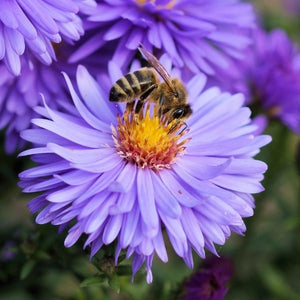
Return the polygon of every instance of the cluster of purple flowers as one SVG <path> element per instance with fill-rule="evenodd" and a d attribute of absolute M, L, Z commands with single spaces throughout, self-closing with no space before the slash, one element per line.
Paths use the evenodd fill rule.
<path fill-rule="evenodd" d="M 21 156 L 29 155 L 39 165 L 20 174 L 20 185 L 26 193 L 37 192 L 41 193 L 29 203 L 30 212 L 37 213 L 36 223 L 42 224 L 50 222 L 68 230 L 64 245 L 69 248 L 83 235 L 93 257 L 102 246 L 116 242 L 116 264 L 121 250 L 127 251 L 127 258 L 132 257 L 133 275 L 145 264 L 148 283 L 152 282 L 151 264 L 155 254 L 165 263 L 168 259 L 164 238 L 168 238 L 177 255 L 181 257 L 189 267 L 193 268 L 193 250 L 204 259 L 206 249 L 217 255 L 215 244 L 223 245 L 232 232 L 242 234 L 246 229 L 242 218 L 252 216 L 254 207 L 253 194 L 263 191 L 261 181 L 267 168 L 266 164 L 253 158 L 272 138 L 256 134 L 260 129 L 250 118 L 251 110 L 243 105 L 258 101 L 262 108 L 299 133 L 300 58 L 287 36 L 281 30 L 268 34 L 255 28 L 255 15 L 252 5 L 241 1 L 221 0 L 128 0 L 58 0 L 16 0 L 0 2 L 0 128 L 6 128 L 6 149 L 8 153 L 24 147 L 26 141 L 30 143 L 30 149 L 22 152 Z M 117 79 L 140 66 L 141 58 L 137 49 L 140 44 L 157 56 L 169 72 L 177 75 L 186 87 L 193 114 L 184 122 L 167 122 L 159 112 L 158 104 L 144 104 L 138 115 L 123 104 L 109 102 L 109 90 Z M 219 82 L 221 88 L 233 93 L 223 92 L 216 86 L 208 88 L 207 80 Z"/>
<path fill-rule="evenodd" d="M 298 48 L 291 41 L 282 29 L 275 29 L 268 33 L 261 29 L 257 29 L 253 31 L 253 44 L 244 51 L 247 58 L 236 66 L 231 66 L 232 73 L 229 79 L 223 76 L 221 84 L 224 90 L 234 92 L 241 92 L 245 95 L 247 104 L 255 104 L 263 114 L 262 118 L 268 119 L 273 118 L 278 119 L 289 128 L 300 135 L 300 53 Z"/>

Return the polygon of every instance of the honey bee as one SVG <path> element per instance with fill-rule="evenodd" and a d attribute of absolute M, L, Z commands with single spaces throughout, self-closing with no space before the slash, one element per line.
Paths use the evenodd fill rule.
<path fill-rule="evenodd" d="M 183 121 L 191 115 L 192 111 L 191 107 L 187 102 L 187 93 L 186 89 L 180 80 L 176 78 L 172 78 L 162 64 L 158 60 L 158 59 L 149 52 L 141 47 L 137 48 L 148 62 L 152 68 L 145 67 L 131 73 L 129 73 L 117 80 L 110 90 L 109 100 L 113 102 L 126 102 L 133 110 L 135 99 L 140 98 L 135 107 L 135 113 L 138 113 L 142 107 L 145 100 L 158 103 L 159 107 L 158 114 L 165 117 L 170 122 L 177 118 L 179 121 Z M 164 81 L 160 83 L 157 73 L 162 77 Z"/>

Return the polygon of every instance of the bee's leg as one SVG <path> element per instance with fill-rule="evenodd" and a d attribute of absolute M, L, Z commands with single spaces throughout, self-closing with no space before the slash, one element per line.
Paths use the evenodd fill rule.
<path fill-rule="evenodd" d="M 158 114 L 160 117 L 162 113 L 161 109 L 164 101 L 164 94 L 161 94 L 159 102 L 159 107 Z"/>
<path fill-rule="evenodd" d="M 136 104 L 135 109 L 135 113 L 139 113 L 139 112 L 143 106 L 144 102 L 145 99 L 152 93 L 154 89 L 156 89 L 158 85 L 156 84 L 154 84 L 148 88 L 140 97 L 140 99 Z"/>
<path fill-rule="evenodd" d="M 181 122 L 179 121 L 177 122 L 169 129 L 168 134 L 172 133 L 179 124 Z M 182 134 L 187 128 L 189 126 L 185 123 L 187 122 L 182 122 L 182 123 L 184 126 L 182 130 L 178 133 L 178 135 Z"/>
<path fill-rule="evenodd" d="M 148 88 L 140 97 L 140 101 L 141 99 L 142 101 L 146 99 L 152 92 L 152 91 L 158 87 L 158 85 L 156 84 L 154 84 Z"/>
<path fill-rule="evenodd" d="M 126 109 L 130 111 L 132 111 L 134 107 L 135 101 L 131 101 L 133 102 L 128 102 L 126 105 Z"/>
<path fill-rule="evenodd" d="M 139 113 L 140 111 L 143 106 L 144 102 L 144 100 L 139 100 L 136 104 L 135 109 L 135 113 Z"/>

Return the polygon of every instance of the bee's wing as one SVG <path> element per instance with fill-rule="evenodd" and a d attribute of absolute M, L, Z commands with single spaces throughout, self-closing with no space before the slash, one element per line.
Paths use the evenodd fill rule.
<path fill-rule="evenodd" d="M 176 92 L 170 76 L 166 69 L 164 67 L 154 55 L 147 50 L 143 48 L 142 49 L 142 46 L 138 48 L 141 53 L 152 67 L 157 71 L 172 91 Z"/>

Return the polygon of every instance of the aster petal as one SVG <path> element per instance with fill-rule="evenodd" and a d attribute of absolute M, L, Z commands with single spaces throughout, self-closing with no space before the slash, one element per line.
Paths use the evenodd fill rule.
<path fill-rule="evenodd" d="M 167 252 L 166 249 L 162 234 L 161 230 L 160 228 L 157 235 L 153 240 L 153 245 L 157 254 L 159 257 L 163 262 L 167 262 L 168 260 Z"/>
<path fill-rule="evenodd" d="M 9 1 L 1 1 L 0 4 L 0 19 L 7 27 L 14 28 L 16 29 L 18 25 L 18 22 L 16 17 L 14 13 L 13 12 L 14 10 L 12 10 L 10 4 L 9 6 Z M 14 9 L 18 6 L 13 3 L 11 4 L 13 7 L 13 9 Z"/>
<path fill-rule="evenodd" d="M 48 143 L 47 148 L 68 161 L 77 164 L 82 164 L 95 163 L 100 160 L 105 160 L 110 159 L 112 154 L 115 153 L 115 149 L 110 148 L 88 149 L 72 149 L 74 148 L 69 149 L 58 145 L 53 143 Z"/>
<path fill-rule="evenodd" d="M 81 95 L 88 107 L 99 119 L 109 123 L 113 120 L 115 115 L 112 112 L 113 106 L 108 104 L 108 101 L 103 100 L 108 95 L 104 95 L 97 83 L 83 66 L 78 66 L 76 75 L 78 83 L 78 87 Z"/>
<path fill-rule="evenodd" d="M 129 22 L 126 20 L 122 20 L 117 22 L 105 33 L 104 38 L 104 40 L 108 41 L 113 40 L 122 36 L 126 33 L 131 26 Z"/>
<path fill-rule="evenodd" d="M 149 28 L 148 33 L 148 38 L 151 43 L 152 44 L 157 48 L 161 48 L 161 41 L 159 31 L 157 26 L 153 26 Z"/>
<path fill-rule="evenodd" d="M 41 27 L 43 29 L 47 32 L 52 33 L 57 33 L 58 29 L 56 24 L 52 18 L 46 13 L 44 8 L 39 2 L 35 1 L 34 2 L 23 0 L 18 0 L 22 8 L 25 12 L 30 14 L 30 15 Z"/>
<path fill-rule="evenodd" d="M 76 218 L 79 212 L 79 210 L 68 207 L 69 208 L 63 208 L 61 213 L 57 212 L 55 212 L 55 216 L 54 216 L 52 221 L 51 224 L 56 225 L 62 225 L 67 224 L 73 220 L 75 218 Z"/>
<path fill-rule="evenodd" d="M 205 158 L 197 156 L 186 155 L 180 160 L 177 163 L 173 168 L 176 171 L 178 165 L 186 170 L 192 175 L 197 178 L 203 180 L 207 180 L 215 177 L 223 173 L 228 167 L 232 162 L 232 159 L 230 158 L 224 161 L 224 163 L 217 165 L 211 165 L 207 164 Z"/>
<path fill-rule="evenodd" d="M 209 32 L 212 32 L 216 30 L 216 26 L 208 22 L 203 21 L 197 18 L 188 16 L 181 17 L 177 15 L 173 14 L 174 15 L 170 14 L 169 19 L 174 21 L 179 24 L 179 25 L 188 27 L 190 28 L 189 31 L 193 29 L 194 28 L 198 30 L 200 29 L 200 30 L 204 32 L 202 33 L 205 34 Z"/>
<path fill-rule="evenodd" d="M 194 76 L 189 80 L 186 86 L 190 96 L 189 102 L 192 104 L 194 103 L 190 100 L 196 100 L 201 92 L 202 92 L 205 85 L 207 81 L 207 77 L 203 74 L 198 74 Z"/>
<path fill-rule="evenodd" d="M 21 55 L 24 53 L 25 47 L 25 42 L 23 37 L 19 32 L 9 28 L 6 29 L 7 37 L 13 50 L 16 54 Z"/>
<path fill-rule="evenodd" d="M 36 220 L 35 218 L 36 223 L 41 224 L 45 224 L 52 221 L 53 217 L 57 214 L 55 213 L 50 213 L 51 206 L 49 205 L 48 205 L 37 215 Z"/>
<path fill-rule="evenodd" d="M 99 158 L 97 161 L 88 163 L 71 163 L 71 166 L 75 168 L 93 173 L 98 173 L 107 172 L 111 170 L 117 169 L 122 170 L 122 168 L 124 164 L 124 162 L 117 153 L 115 153 L 111 155 L 106 157 Z M 110 186 L 112 183 L 111 181 Z"/>
<path fill-rule="evenodd" d="M 242 155 L 251 153 L 251 152 L 256 150 L 265 145 L 271 142 L 272 138 L 270 136 L 262 135 L 260 136 L 251 136 L 252 142 L 250 145 L 246 146 L 241 145 L 240 149 L 235 149 L 229 153 L 231 154 L 229 155 Z M 257 153 L 256 151 L 255 154 Z"/>
<path fill-rule="evenodd" d="M 131 188 L 127 193 L 123 193 L 119 195 L 118 199 L 115 205 L 110 207 L 110 212 L 108 212 L 112 215 L 117 214 L 130 212 L 133 208 L 133 207 L 136 203 L 136 192 L 134 188 Z M 107 189 L 110 191 L 110 188 Z"/>
<path fill-rule="evenodd" d="M 170 55 L 179 66 L 183 65 L 183 63 L 177 52 L 175 44 L 173 38 L 163 24 L 164 23 L 159 23 L 158 25 L 159 29 L 159 33 L 161 38 L 162 43 L 165 49 L 168 49 L 168 52 Z"/>
<path fill-rule="evenodd" d="M 243 174 L 254 174 L 264 173 L 267 169 L 267 165 L 264 162 L 248 158 L 240 158 L 238 159 L 233 159 L 230 164 L 226 170 L 227 175 L 228 174 L 240 174 L 241 167 L 243 170 Z"/>
<path fill-rule="evenodd" d="M 98 177 L 98 174 L 91 173 L 80 170 L 72 170 L 68 172 L 60 175 L 55 174 L 54 177 L 58 178 L 65 183 L 71 186 L 83 184 L 89 181 L 91 181 L 97 177 Z"/>
<path fill-rule="evenodd" d="M 91 253 L 90 257 L 93 257 L 99 250 L 103 245 L 102 239 L 98 238 L 97 240 L 93 241 L 91 248 Z"/>
<path fill-rule="evenodd" d="M 162 213 L 167 215 L 172 218 L 176 218 L 180 216 L 182 211 L 180 206 L 176 199 L 167 189 L 165 185 L 161 180 L 155 173 L 151 173 L 152 181 L 153 181 L 153 185 L 155 188 L 156 193 L 156 197 L 155 201 L 159 211 Z"/>
<path fill-rule="evenodd" d="M 9 70 L 12 74 L 16 75 L 16 76 L 20 74 L 21 69 L 21 65 L 19 57 L 15 52 L 11 46 L 10 42 L 8 37 L 7 30 L 4 30 L 3 34 L 6 47 L 6 55 L 4 59 Z"/>
<path fill-rule="evenodd" d="M 58 203 L 61 202 L 70 202 L 72 201 L 84 193 L 86 189 L 88 189 L 90 185 L 90 183 L 89 182 L 84 184 L 75 186 L 68 186 L 59 190 L 49 194 L 46 199 L 50 202 Z"/>
<path fill-rule="evenodd" d="M 243 136 L 245 137 L 240 137 L 231 139 L 227 139 L 223 141 L 218 141 L 205 144 L 204 143 L 196 145 L 189 145 L 188 150 L 191 155 L 196 155 L 200 153 L 202 154 L 200 155 L 209 155 L 222 156 L 223 153 L 226 153 L 228 155 L 236 155 L 244 153 L 245 151 L 250 152 L 250 148 L 249 144 L 253 141 L 254 137 L 255 136 Z M 254 147 L 252 148 L 256 148 L 258 147 Z M 249 149 L 248 151 L 246 150 Z"/>
<path fill-rule="evenodd" d="M 103 204 L 105 200 L 109 197 L 110 194 L 108 193 L 100 193 L 102 194 L 97 194 L 92 197 L 85 200 L 84 205 L 79 214 L 78 217 L 79 220 L 83 219 L 87 217 L 98 208 L 99 208 L 99 206 Z M 82 205 L 82 203 L 81 202 L 78 206 Z"/>
<path fill-rule="evenodd" d="M 45 180 L 41 182 L 34 184 L 30 185 L 23 189 L 23 192 L 29 193 L 34 192 L 39 192 L 45 190 L 49 190 L 58 186 L 60 186 L 60 180 L 59 180 L 55 178 L 50 178 L 52 179 Z"/>
<path fill-rule="evenodd" d="M 38 166 L 22 172 L 18 175 L 22 178 L 32 178 L 39 177 L 48 176 L 60 171 L 64 171 L 68 169 L 69 169 L 70 166 L 68 162 L 62 161 L 60 162 L 50 163 L 44 166 Z"/>
<path fill-rule="evenodd" d="M 202 216 L 201 216 L 198 214 L 197 218 L 203 234 L 205 238 L 209 241 L 211 241 L 217 244 L 222 245 L 224 244 L 226 239 L 224 234 L 219 225 L 209 221 L 209 220 Z"/>
<path fill-rule="evenodd" d="M 108 215 L 109 208 L 114 202 L 116 200 L 115 197 L 108 197 L 98 208 L 94 210 L 94 212 L 87 217 L 87 220 L 84 227 L 84 232 L 88 234 L 97 231 L 104 223 Z"/>
<path fill-rule="evenodd" d="M 154 247 L 152 241 L 152 239 L 146 237 L 142 239 L 141 242 L 138 247 L 138 252 L 146 257 L 147 257 L 153 253 L 154 251 Z"/>
<path fill-rule="evenodd" d="M 65 239 L 64 243 L 65 247 L 70 247 L 74 245 L 77 241 L 81 235 L 82 233 L 82 231 L 79 225 L 77 224 L 70 229 L 66 238 Z"/>
<path fill-rule="evenodd" d="M 111 216 L 108 222 L 105 226 L 103 233 L 103 243 L 107 245 L 113 242 L 119 233 L 119 232 L 121 228 L 123 219 L 123 215 L 122 214 L 118 214 L 120 215 Z"/>
<path fill-rule="evenodd" d="M 184 231 L 181 223 L 179 219 L 174 219 L 167 216 L 163 214 L 160 214 L 161 219 L 167 230 L 169 238 L 173 245 L 174 246 L 175 245 L 174 249 L 179 256 L 183 257 L 186 252 L 188 247 L 186 235 Z"/>
<path fill-rule="evenodd" d="M 179 177 L 187 184 L 192 188 L 196 189 L 198 191 L 202 194 L 207 195 L 214 195 L 219 197 L 223 199 L 231 199 L 236 197 L 232 194 L 232 193 L 213 184 L 208 181 L 203 181 L 199 180 L 187 173 L 185 169 L 184 169 L 179 166 L 177 166 L 177 176 Z M 202 199 L 198 201 L 196 205 L 200 204 L 204 200 Z M 188 205 L 184 205 L 187 206 L 188 208 Z"/>
<path fill-rule="evenodd" d="M 41 154 L 48 154 L 52 152 L 45 147 L 39 147 L 41 148 L 37 148 L 26 150 L 24 151 L 19 154 L 20 157 L 28 155 Z"/>
<path fill-rule="evenodd" d="M 175 197 L 179 203 L 183 205 L 188 207 L 192 207 L 199 204 L 202 200 L 197 199 L 187 190 L 177 181 L 175 176 L 170 172 L 167 172 L 163 170 L 159 173 L 159 176 L 166 186 L 173 197 Z"/>
<path fill-rule="evenodd" d="M 30 210 L 31 213 L 35 213 L 37 212 L 47 205 L 49 203 L 44 199 L 44 195 L 39 195 L 31 200 L 27 205 Z"/>
<path fill-rule="evenodd" d="M 113 9 L 111 9 L 111 6 L 103 4 L 98 4 L 98 5 L 95 11 L 95 14 L 91 15 L 88 19 L 91 21 L 109 21 L 117 19 L 126 9 L 126 7 L 117 7 Z M 97 14 L 96 13 L 97 11 L 101 12 Z"/>
<path fill-rule="evenodd" d="M 118 177 L 109 187 L 109 190 L 112 191 L 116 192 L 127 193 L 131 190 L 136 178 L 137 169 L 136 166 L 129 164 L 125 164 L 125 165 Z"/>
<path fill-rule="evenodd" d="M 6 50 L 5 49 L 5 42 L 3 33 L 3 29 L 1 25 L 0 26 L 0 59 L 3 59 L 5 55 Z"/>
<path fill-rule="evenodd" d="M 201 206 L 199 206 L 195 208 L 199 213 L 203 215 L 203 211 L 205 211 L 204 217 L 213 221 L 217 224 L 221 225 L 225 224 L 226 225 L 234 225 L 238 226 L 242 224 L 243 224 L 240 214 L 239 214 L 229 205 L 224 201 L 223 201 L 219 198 L 211 196 L 209 196 L 208 198 L 207 196 L 205 203 Z"/>
<path fill-rule="evenodd" d="M 138 205 L 134 205 L 131 211 L 124 215 L 123 225 L 121 229 L 120 236 L 120 244 L 121 248 L 126 248 L 131 242 L 136 233 L 136 230 L 140 216 L 140 211 L 139 213 Z"/>
<path fill-rule="evenodd" d="M 168 230 L 167 229 L 169 239 L 174 249 L 174 250 L 177 254 L 179 256 L 183 258 L 184 258 L 188 250 L 188 245 L 187 241 L 183 241 L 179 240 L 177 236 L 175 236 L 168 232 Z"/>
<path fill-rule="evenodd" d="M 78 46 L 75 51 L 71 54 L 68 60 L 69 63 L 75 63 L 88 56 L 92 54 L 98 49 L 102 47 L 105 43 L 105 41 L 103 39 L 103 32 L 100 32 L 88 40 L 85 44 Z"/>
<path fill-rule="evenodd" d="M 183 228 L 186 233 L 187 237 L 191 243 L 198 253 L 203 253 L 203 249 L 201 252 L 201 248 L 202 250 L 204 246 L 204 238 L 200 227 L 196 217 L 192 209 L 188 208 L 184 208 L 183 211 L 182 218 L 181 216 L 182 224 Z"/>
<path fill-rule="evenodd" d="M 143 30 L 142 30 L 138 28 L 137 29 L 133 29 L 130 34 L 127 41 L 126 46 L 127 48 L 133 50 L 133 49 L 137 49 L 140 45 L 143 38 L 143 34 L 144 34 Z"/>
<path fill-rule="evenodd" d="M 137 176 L 137 190 L 139 205 L 141 213 L 142 218 L 145 223 L 147 228 L 147 232 L 145 233 L 148 237 L 152 237 L 156 236 L 159 228 L 158 223 L 159 222 L 155 204 L 153 185 L 151 175 L 149 169 L 138 169 Z"/>
<path fill-rule="evenodd" d="M 98 148 L 102 146 L 106 139 L 104 135 L 99 132 L 94 130 L 90 128 L 84 127 L 66 120 L 63 120 L 60 126 L 57 124 L 49 120 L 37 119 L 32 119 L 32 123 L 51 132 L 55 133 L 60 136 L 78 144 L 81 145 L 93 148 Z M 71 136 L 68 128 L 73 128 L 73 133 Z"/>
<path fill-rule="evenodd" d="M 258 193 L 264 190 L 263 186 L 258 182 L 258 178 L 252 178 L 244 176 L 238 175 L 223 175 L 215 178 L 211 180 L 211 181 L 217 185 L 222 187 L 226 186 L 226 188 L 234 190 L 241 192 L 252 193 Z"/>
<path fill-rule="evenodd" d="M 97 194 L 105 190 L 115 179 L 118 175 L 118 171 L 114 170 L 111 170 L 104 173 L 95 180 L 90 187 L 84 194 L 79 197 L 74 201 L 74 205 L 76 205 L 83 202 L 96 194 Z"/>

